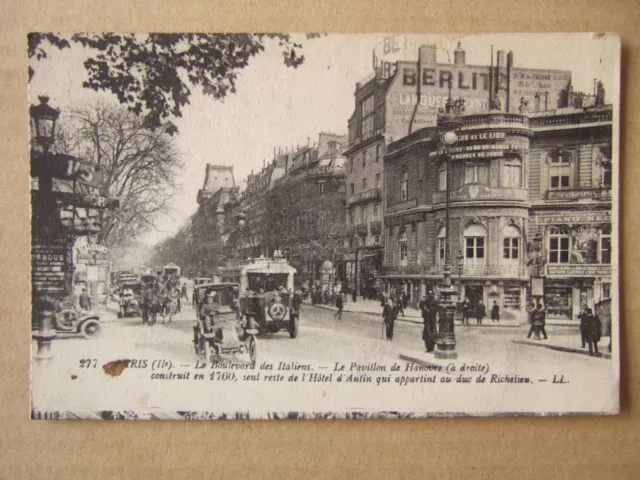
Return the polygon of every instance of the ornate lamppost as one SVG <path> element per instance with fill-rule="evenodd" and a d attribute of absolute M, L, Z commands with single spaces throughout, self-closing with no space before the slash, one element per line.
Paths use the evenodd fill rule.
<path fill-rule="evenodd" d="M 439 289 L 439 333 L 436 345 L 435 358 L 457 359 L 456 344 L 454 330 L 454 318 L 456 307 L 452 298 L 459 293 L 451 283 L 450 224 L 451 159 L 452 151 L 459 139 L 458 132 L 463 123 L 460 116 L 464 109 L 464 104 L 463 100 L 452 101 L 450 91 L 444 110 L 438 116 L 437 125 L 440 133 L 439 138 L 443 153 L 442 157 L 446 164 L 445 228 L 445 256 L 443 282 L 443 288 Z"/>
<path fill-rule="evenodd" d="M 52 358 L 51 349 L 51 342 L 57 336 L 52 326 L 52 316 L 55 309 L 55 298 L 47 294 L 46 287 L 37 292 L 32 283 L 32 304 L 34 320 L 33 326 L 38 328 L 32 335 L 37 342 L 36 360 L 46 360 Z M 42 239 L 55 235 L 56 204 L 52 197 L 53 187 L 53 177 L 44 168 L 38 177 L 38 191 L 34 197 L 37 206 L 32 215 L 38 215 L 32 230 L 32 235 L 36 235 Z M 38 154 L 32 151 L 32 157 L 38 158 L 47 156 L 50 148 L 54 141 L 56 123 L 61 112 L 48 105 L 49 98 L 45 96 L 39 96 L 40 104 L 31 106 L 30 111 L 35 141 L 42 149 L 43 153 Z"/>

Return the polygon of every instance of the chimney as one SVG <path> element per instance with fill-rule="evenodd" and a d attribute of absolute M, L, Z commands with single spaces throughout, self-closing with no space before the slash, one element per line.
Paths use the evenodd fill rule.
<path fill-rule="evenodd" d="M 435 45 L 421 45 L 419 48 L 419 55 L 420 61 L 422 65 L 432 64 L 436 64 L 436 55 L 437 49 Z"/>
<path fill-rule="evenodd" d="M 497 53 L 497 68 L 500 69 L 505 67 L 505 54 L 504 50 L 499 50 Z"/>
<path fill-rule="evenodd" d="M 465 65 L 465 52 L 461 47 L 461 42 L 458 42 L 456 50 L 454 52 L 454 64 L 457 65 Z"/>
<path fill-rule="evenodd" d="M 602 82 L 598 81 L 596 85 L 596 97 L 595 102 L 596 106 L 603 106 L 605 103 L 605 90 Z"/>
<path fill-rule="evenodd" d="M 506 64 L 508 69 L 510 69 L 512 66 L 513 68 L 513 52 L 511 51 L 509 51 L 506 58 Z"/>

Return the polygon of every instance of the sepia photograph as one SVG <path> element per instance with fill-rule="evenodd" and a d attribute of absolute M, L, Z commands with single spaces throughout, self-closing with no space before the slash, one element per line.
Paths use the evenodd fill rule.
<path fill-rule="evenodd" d="M 392 419 L 464 416 L 615 415 L 620 409 L 619 266 L 619 214 L 620 38 L 613 34 L 526 34 L 44 33 L 28 34 L 31 201 L 31 419 L 44 420 Z"/>

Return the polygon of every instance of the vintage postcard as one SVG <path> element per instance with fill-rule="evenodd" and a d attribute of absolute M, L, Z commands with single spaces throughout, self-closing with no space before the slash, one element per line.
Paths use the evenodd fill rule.
<path fill-rule="evenodd" d="M 28 36 L 32 238 L 31 418 L 36 419 L 158 419 L 415 418 L 435 416 L 614 414 L 619 412 L 619 299 L 618 256 L 620 39 L 615 34 L 192 34 L 33 33 Z"/>

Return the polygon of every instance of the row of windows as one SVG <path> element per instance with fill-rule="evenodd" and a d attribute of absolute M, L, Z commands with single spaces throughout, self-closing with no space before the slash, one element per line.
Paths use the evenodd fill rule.
<path fill-rule="evenodd" d="M 522 160 L 518 158 L 505 158 L 501 166 L 500 179 L 500 187 L 517 188 L 522 187 Z M 489 185 L 489 169 L 488 162 L 484 161 L 470 161 L 465 164 L 465 184 L 476 184 Z M 447 165 L 444 161 L 439 167 L 438 176 L 438 191 L 445 191 L 447 187 Z"/>
<path fill-rule="evenodd" d="M 360 158 L 362 169 L 365 169 L 371 162 L 370 153 L 368 149 L 361 153 Z M 375 151 L 375 162 L 379 162 L 381 160 L 383 153 L 382 144 L 377 144 Z M 354 172 L 356 161 L 356 156 L 349 158 L 349 171 Z"/>
<path fill-rule="evenodd" d="M 547 245 L 547 261 L 551 264 L 590 263 L 611 264 L 611 235 L 610 228 L 594 231 L 580 241 L 575 240 L 579 237 L 575 233 L 571 234 L 567 229 L 550 228 Z M 483 226 L 475 224 L 466 228 L 463 235 L 464 239 L 463 255 L 466 265 L 484 265 L 486 261 L 486 231 Z M 504 264 L 518 263 L 522 250 L 521 232 L 516 226 L 506 226 L 502 233 L 502 259 Z M 444 264 L 446 249 L 446 230 L 442 227 L 438 235 L 436 262 L 440 264 Z M 399 231 L 398 244 L 401 262 L 407 259 L 408 247 L 406 229 Z M 417 239 L 415 223 L 411 230 L 413 237 Z M 389 228 L 389 240 L 393 241 L 393 229 Z M 417 244 L 415 240 L 412 248 L 416 248 Z"/>
<path fill-rule="evenodd" d="M 372 218 L 370 219 L 368 214 L 369 212 L 369 205 L 365 205 L 353 207 L 348 210 L 348 224 L 351 225 L 366 223 L 370 220 L 375 221 L 380 219 L 381 203 L 374 203 L 372 208 L 373 214 Z"/>
<path fill-rule="evenodd" d="M 361 191 L 367 191 L 369 188 L 368 179 L 366 178 L 362 178 L 361 183 Z M 375 175 L 375 179 L 374 188 L 380 188 L 381 176 L 380 172 Z M 349 187 L 350 196 L 351 195 L 355 194 L 356 189 L 355 188 L 355 183 L 351 183 Z"/>

